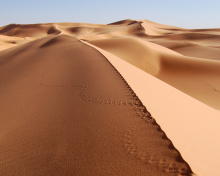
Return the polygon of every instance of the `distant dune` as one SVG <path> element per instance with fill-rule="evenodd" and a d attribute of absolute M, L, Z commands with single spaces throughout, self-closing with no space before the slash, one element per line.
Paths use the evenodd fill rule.
<path fill-rule="evenodd" d="M 107 24 L 67 23 L 11 24 L 0 27 L 0 162 L 0 175 L 150 175 L 154 176 L 187 175 L 216 176 L 220 175 L 219 165 L 220 151 L 220 111 L 220 29 L 186 29 L 160 24 L 146 20 L 134 20 L 129 19 Z"/>

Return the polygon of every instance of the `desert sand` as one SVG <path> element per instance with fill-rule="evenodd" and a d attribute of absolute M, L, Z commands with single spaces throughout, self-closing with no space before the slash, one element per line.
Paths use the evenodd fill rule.
<path fill-rule="evenodd" d="M 219 162 L 220 132 L 219 128 L 220 124 L 220 64 L 218 55 L 220 38 L 220 29 L 197 29 L 193 30 L 160 24 L 145 20 L 124 20 L 106 25 L 100 24 L 72 23 L 54 23 L 23 25 L 15 24 L 0 27 L 0 123 L 0 175 L 162 175 L 209 175 L 216 176 L 220 175 Z"/>

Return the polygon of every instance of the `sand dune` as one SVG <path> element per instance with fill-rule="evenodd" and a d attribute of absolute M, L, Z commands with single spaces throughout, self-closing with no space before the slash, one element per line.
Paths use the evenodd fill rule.
<path fill-rule="evenodd" d="M 123 78 L 104 56 L 94 49 L 71 37 L 62 35 L 60 36 L 50 36 L 0 53 L 1 63 L 1 112 L 1 140 L 0 147 L 1 175 L 81 175 L 143 175 L 147 172 L 151 175 L 165 175 L 188 174 L 192 172 L 190 168 L 152 117 Z"/>
<path fill-rule="evenodd" d="M 1 50 L 5 50 L 5 49 L 13 47 L 27 42 L 34 40 L 34 39 L 26 37 L 24 38 L 18 37 L 14 37 L 10 36 L 0 35 L 0 52 Z"/>
<path fill-rule="evenodd" d="M 166 35 L 179 33 L 180 31 L 185 30 L 177 27 L 166 25 L 160 24 L 147 20 L 138 20 L 143 23 L 141 24 L 145 30 L 145 33 L 150 36 L 162 36 Z"/>
<path fill-rule="evenodd" d="M 130 34 L 137 35 L 144 32 L 144 28 L 141 26 L 141 22 L 133 21 L 131 22 L 133 23 L 126 25 L 105 25 L 97 24 L 75 23 L 57 23 L 35 24 L 28 25 L 14 24 L 10 24 L 6 26 L 2 27 L 0 27 L 0 35 L 12 36 L 21 37 L 33 37 L 38 38 L 53 34 L 53 35 L 64 34 L 71 35 L 71 36 L 86 40 L 91 40 L 99 38 L 99 39 L 115 37 L 116 36 L 126 35 Z"/>
<path fill-rule="evenodd" d="M 0 175 L 166 175 L 209 175 L 216 176 L 220 175 L 218 167 L 220 154 L 218 150 L 220 143 L 218 137 L 220 133 L 219 127 L 220 91 L 220 68 L 219 55 L 220 29 L 185 29 L 173 26 L 165 25 L 146 20 L 133 20 L 129 19 L 108 24 L 68 23 L 22 24 L 10 24 L 0 28 L 0 123 Z"/>
<path fill-rule="evenodd" d="M 14 24 L 10 24 L 4 27 L 0 28 L 0 34 L 9 36 L 26 37 L 41 37 L 45 36 L 49 34 L 58 34 L 62 31 L 60 31 L 52 24 L 34 24 L 28 25 Z"/>
<path fill-rule="evenodd" d="M 172 51 L 162 47 L 160 47 L 151 43 L 142 41 L 140 39 L 128 38 L 121 38 L 119 39 L 112 39 L 91 41 L 90 43 L 95 45 L 105 50 L 110 52 L 115 55 L 128 62 L 158 78 L 166 82 L 180 90 L 197 99 L 217 109 L 220 109 L 220 103 L 219 105 L 220 97 L 220 83 L 219 79 L 220 71 L 220 62 L 213 60 L 207 60 L 189 57 L 182 56 Z"/>
<path fill-rule="evenodd" d="M 171 138 L 175 146 L 181 151 L 182 155 L 188 162 L 195 173 L 199 175 L 220 175 L 220 170 L 218 170 L 220 153 L 219 150 L 220 141 L 218 137 L 220 133 L 219 127 L 220 123 L 220 112 L 211 108 L 204 104 L 196 100 L 165 83 L 125 62 L 103 50 L 99 49 L 110 61 L 126 80 L 133 90 L 135 90 L 139 98 L 157 120 L 158 122 Z"/>
<path fill-rule="evenodd" d="M 219 58 L 220 52 L 220 48 L 217 46 L 203 46 L 184 41 L 163 40 L 162 40 L 157 40 L 159 41 L 152 41 L 152 42 L 170 49 L 179 53 L 186 56 L 201 58 L 206 59 L 216 60 L 220 60 L 220 56 Z"/>

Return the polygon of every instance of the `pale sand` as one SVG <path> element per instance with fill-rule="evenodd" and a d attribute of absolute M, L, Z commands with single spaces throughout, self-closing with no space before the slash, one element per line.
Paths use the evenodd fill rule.
<path fill-rule="evenodd" d="M 211 108 L 204 104 L 190 97 L 165 83 L 140 70 L 109 53 L 96 47 L 96 49 L 100 50 L 123 76 L 143 103 L 162 127 L 173 142 L 175 147 L 176 147 L 180 150 L 183 157 L 190 165 L 192 169 L 196 174 L 203 176 L 209 175 L 216 176 L 220 175 L 219 164 L 220 152 L 219 148 L 220 144 L 220 117 L 220 112 Z"/>
<path fill-rule="evenodd" d="M 195 44 L 189 42 L 165 40 L 159 40 L 157 41 L 151 41 L 153 42 L 160 45 L 170 49 L 173 51 L 175 51 L 183 55 L 188 56 L 200 58 L 207 59 L 216 60 L 220 60 L 220 56 L 219 58 L 220 52 L 220 46 L 203 46 Z"/>
<path fill-rule="evenodd" d="M 135 38 L 131 37 L 127 38 L 123 37 L 125 38 L 109 39 L 90 41 L 90 43 L 99 47 L 111 53 L 132 64 L 146 72 L 156 77 L 193 97 L 199 100 L 216 109 L 220 109 L 220 81 L 219 77 L 220 73 L 220 62 L 215 60 L 202 59 L 183 56 L 173 51 L 163 47 Z"/>
<path fill-rule="evenodd" d="M 26 43 L 30 41 L 34 40 L 34 39 L 26 37 L 22 38 L 23 37 L 16 37 L 10 36 L 0 35 L 0 51 L 3 50 L 16 46 L 21 44 Z"/>
<path fill-rule="evenodd" d="M 1 126 L 0 130 L 1 174 L 6 175 L 12 175 L 18 173 L 18 175 L 66 175 L 70 174 L 99 175 L 175 175 L 181 172 L 185 175 L 190 175 L 191 170 L 199 175 L 219 175 L 219 150 L 220 145 L 219 136 L 219 111 L 213 109 L 220 109 L 220 70 L 219 55 L 220 29 L 201 29 L 191 30 L 156 23 L 146 20 L 124 20 L 107 25 L 79 23 L 53 23 L 26 25 L 11 24 L 0 28 L 0 81 L 1 107 L 0 116 Z M 82 39 L 107 51 L 99 50 L 114 64 L 116 71 L 101 54 L 82 43 L 76 39 Z M 135 92 L 149 111 L 130 103 L 140 101 L 136 98 Z M 161 127 L 151 121 L 151 113 Z M 126 82 L 131 86 L 134 92 L 130 88 Z M 118 74 L 117 69 L 123 76 Z M 131 64 L 139 68 L 134 68 Z"/>

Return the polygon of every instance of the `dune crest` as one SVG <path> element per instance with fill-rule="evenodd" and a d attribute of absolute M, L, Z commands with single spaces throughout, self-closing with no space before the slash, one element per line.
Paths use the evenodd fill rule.
<path fill-rule="evenodd" d="M 0 113 L 1 126 L 0 159 L 1 163 L 0 174 L 5 175 L 109 175 L 143 175 L 147 173 L 151 175 L 191 175 L 192 171 L 190 167 L 151 115 L 124 79 L 102 54 L 95 49 L 70 36 L 64 35 L 51 35 L 0 53 L 1 81 L 0 91 L 2 98 L 0 102 L 2 109 Z M 12 56 L 12 52 L 18 53 Z M 11 108 L 10 112 L 7 107 Z"/>
<path fill-rule="evenodd" d="M 147 20 L 137 20 L 127 19 L 108 24 L 70 23 L 9 24 L 0 28 L 0 136 L 0 175 L 125 175 L 195 175 L 193 174 L 219 176 L 220 117 L 220 63 L 219 59 L 220 49 L 220 29 L 186 29 L 157 23 Z"/>
<path fill-rule="evenodd" d="M 215 60 L 211 60 L 196 58 L 189 57 L 178 54 L 173 51 L 148 42 L 137 39 L 129 38 L 121 38 L 119 39 L 108 39 L 102 40 L 90 41 L 90 43 L 103 49 L 113 54 L 152 75 L 171 85 L 176 88 L 206 104 L 216 109 L 220 109 L 220 95 L 218 90 L 220 90 L 220 84 L 219 80 L 220 70 L 220 62 Z"/>
<path fill-rule="evenodd" d="M 105 55 L 108 59 L 128 82 L 131 87 L 136 91 L 137 95 L 143 103 L 158 121 L 162 128 L 166 131 L 168 136 L 170 136 L 173 143 L 181 152 L 182 155 L 190 165 L 196 175 L 211 175 L 218 176 L 220 172 L 218 168 L 220 154 L 219 149 L 220 141 L 218 137 L 220 133 L 219 127 L 220 123 L 220 112 L 198 101 L 174 88 L 169 85 L 126 62 L 107 52 L 97 47 L 93 46 Z"/>

